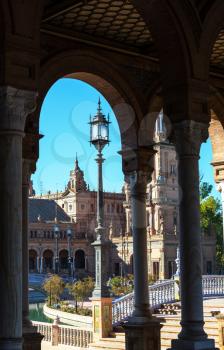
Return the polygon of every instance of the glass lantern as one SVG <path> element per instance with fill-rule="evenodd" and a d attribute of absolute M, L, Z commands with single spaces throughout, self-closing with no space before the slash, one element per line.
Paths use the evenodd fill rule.
<path fill-rule="evenodd" d="M 72 232 L 71 228 L 67 228 L 66 233 L 68 238 L 71 238 L 72 236 Z"/>
<path fill-rule="evenodd" d="M 54 227 L 54 234 L 56 239 L 60 238 L 59 237 L 59 233 L 60 231 L 58 226 L 56 224 Z"/>
<path fill-rule="evenodd" d="M 101 103 L 99 99 L 97 113 L 92 119 L 90 115 L 90 123 L 89 121 L 90 127 L 90 143 L 92 143 L 98 150 L 102 150 L 106 144 L 110 143 L 109 138 L 109 123 L 110 125 L 109 116 L 109 114 L 107 119 L 105 116 L 102 112 Z"/>

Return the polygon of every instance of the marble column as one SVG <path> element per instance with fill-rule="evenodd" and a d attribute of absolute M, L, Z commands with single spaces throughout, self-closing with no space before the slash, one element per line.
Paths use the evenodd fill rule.
<path fill-rule="evenodd" d="M 24 131 L 26 116 L 32 111 L 36 94 L 34 92 L 19 90 L 9 86 L 0 88 L 0 187 L 0 210 L 1 214 L 0 227 L 0 306 L 1 313 L 0 322 L 0 349 L 22 350 L 22 140 L 24 135 Z"/>
<path fill-rule="evenodd" d="M 147 250 L 146 210 L 146 190 L 148 182 L 150 182 L 151 176 L 153 170 L 154 150 L 150 147 L 140 147 L 138 150 L 122 151 L 121 153 L 123 157 L 123 169 L 129 180 L 130 186 L 130 193 L 132 217 L 133 249 L 134 277 L 134 309 L 132 314 L 128 321 L 124 326 L 126 335 L 126 349 L 151 350 L 160 350 L 160 326 L 159 321 L 153 318 L 149 306 L 148 275 Z"/>
<path fill-rule="evenodd" d="M 42 255 L 40 256 L 40 272 L 42 274 L 43 273 L 43 256 Z M 42 253 L 41 253 L 42 254 Z"/>
<path fill-rule="evenodd" d="M 40 272 L 40 260 L 39 256 L 37 256 L 36 261 L 36 270 L 39 274 Z"/>
<path fill-rule="evenodd" d="M 172 349 L 190 350 L 197 349 L 215 349 L 214 340 L 207 339 L 207 335 L 204 330 L 203 307 L 202 282 L 202 257 L 201 240 L 200 217 L 199 180 L 199 156 L 201 144 L 206 141 L 208 134 L 208 125 L 188 120 L 174 125 L 174 140 L 178 157 L 178 161 L 179 185 L 181 189 L 180 208 L 180 272 L 181 298 L 181 331 L 178 336 L 178 339 L 172 341 Z"/>

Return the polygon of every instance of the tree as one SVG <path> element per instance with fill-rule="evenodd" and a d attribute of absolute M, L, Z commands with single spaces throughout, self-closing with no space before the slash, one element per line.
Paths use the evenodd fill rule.
<path fill-rule="evenodd" d="M 87 277 L 82 280 L 80 280 L 72 284 L 67 284 L 66 286 L 76 302 L 76 313 L 77 311 L 77 302 L 81 302 L 81 308 L 83 308 L 83 304 L 85 300 L 90 297 L 94 288 L 95 283 L 92 277 Z"/>
<path fill-rule="evenodd" d="M 129 274 L 130 275 L 124 276 L 126 277 L 116 276 L 112 278 L 108 281 L 108 285 L 110 288 L 111 293 L 116 296 L 120 296 L 128 294 L 132 292 L 133 290 L 133 279 L 134 281 L 133 275 Z"/>
<path fill-rule="evenodd" d="M 43 285 L 43 288 L 46 292 L 48 296 L 48 303 L 50 306 L 55 303 L 58 303 L 60 299 L 60 295 L 63 293 L 65 286 L 64 282 L 63 282 L 62 278 L 57 275 L 53 275 L 46 280 L 45 281 Z"/>
<path fill-rule="evenodd" d="M 200 185 L 200 196 L 201 200 L 203 200 L 209 196 L 211 194 L 213 187 L 212 185 L 207 183 L 208 182 L 201 182 Z"/>
<path fill-rule="evenodd" d="M 211 193 L 213 186 L 203 181 L 200 185 L 200 197 L 201 201 L 200 206 L 201 222 L 201 226 L 202 230 L 206 235 L 210 235 L 215 232 L 217 241 L 216 248 L 216 256 L 217 264 L 220 268 L 224 265 L 223 242 L 223 229 L 222 210 L 222 206 L 220 200 L 211 195 Z"/>

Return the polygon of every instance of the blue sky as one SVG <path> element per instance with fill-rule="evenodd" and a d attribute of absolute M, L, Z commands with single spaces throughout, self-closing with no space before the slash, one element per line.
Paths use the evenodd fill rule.
<path fill-rule="evenodd" d="M 33 177 L 34 188 L 38 194 L 45 193 L 49 190 L 54 191 L 64 189 L 69 179 L 69 172 L 74 166 L 75 157 L 77 153 L 81 169 L 84 170 L 85 178 L 91 189 L 95 189 L 97 182 L 97 168 L 95 160 L 96 152 L 95 148 L 89 144 L 89 116 L 96 113 L 98 98 L 101 97 L 103 111 L 106 115 L 110 112 L 110 134 L 111 144 L 104 149 L 105 162 L 104 165 L 104 189 L 107 191 L 120 191 L 123 183 L 123 176 L 121 168 L 121 157 L 116 153 L 121 149 L 119 128 L 115 117 L 108 103 L 99 92 L 89 85 L 78 80 L 70 79 L 59 79 L 51 88 L 48 93 L 42 106 L 40 124 L 40 133 L 44 135 L 43 139 L 40 142 L 40 157 L 37 164 L 37 170 Z M 207 181 L 214 185 L 213 174 L 213 170 L 210 164 L 212 157 L 212 153 L 210 141 L 202 146 L 200 165 L 200 172 L 203 177 L 203 181 Z M 215 189 L 213 194 L 217 195 Z"/>

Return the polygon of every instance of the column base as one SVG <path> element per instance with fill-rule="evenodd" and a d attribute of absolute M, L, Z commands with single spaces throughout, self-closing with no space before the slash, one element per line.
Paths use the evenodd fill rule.
<path fill-rule="evenodd" d="M 215 348 L 215 344 L 213 339 L 197 340 L 188 340 L 176 339 L 171 341 L 171 348 L 167 350 L 219 350 Z"/>
<path fill-rule="evenodd" d="M 129 350 L 137 349 L 140 350 L 160 350 L 160 332 L 161 326 L 158 320 L 153 318 L 148 320 L 144 323 L 138 323 L 134 324 L 134 318 L 132 318 L 131 321 L 124 324 L 126 348 L 124 349 Z M 143 319 L 146 321 L 146 318 Z"/>
<path fill-rule="evenodd" d="M 25 350 L 41 350 L 41 342 L 44 337 L 42 334 L 36 332 L 32 333 L 30 332 L 28 333 L 23 333 L 23 344 L 22 349 Z"/>
<path fill-rule="evenodd" d="M 5 339 L 0 339 L 0 350 L 22 350 L 22 338 L 3 338 Z"/>

